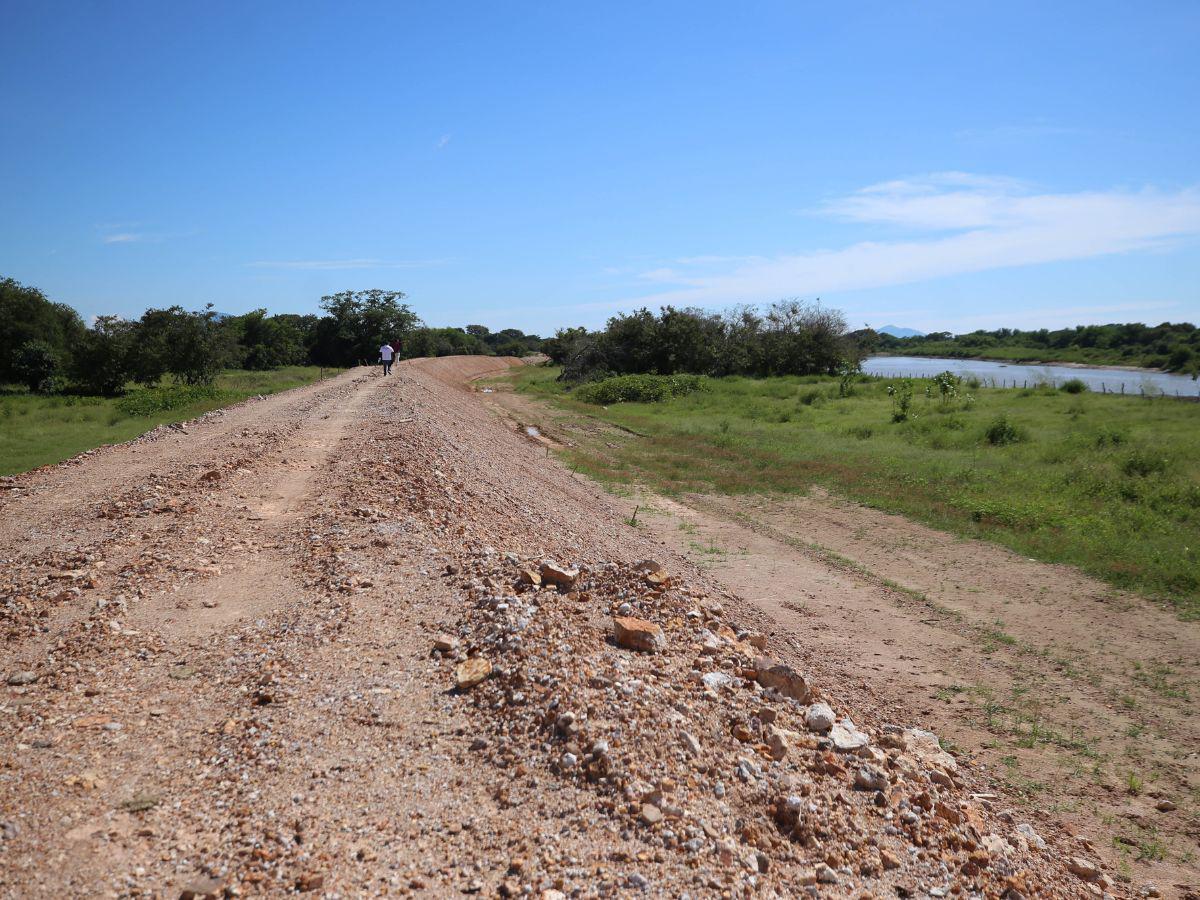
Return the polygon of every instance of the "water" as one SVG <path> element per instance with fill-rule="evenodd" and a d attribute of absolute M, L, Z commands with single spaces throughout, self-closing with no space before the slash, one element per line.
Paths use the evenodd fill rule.
<path fill-rule="evenodd" d="M 1085 382 L 1090 390 L 1132 394 L 1148 393 L 1198 397 L 1200 393 L 1200 383 L 1188 376 L 1149 371 L 1136 371 L 1052 365 L 1005 364 L 997 361 L 927 357 L 876 356 L 863 361 L 863 373 L 888 377 L 929 377 L 948 370 L 963 377 L 975 377 L 987 386 L 1006 387 L 1032 386 L 1040 382 L 1049 382 L 1058 385 L 1069 379 L 1076 378 Z"/>

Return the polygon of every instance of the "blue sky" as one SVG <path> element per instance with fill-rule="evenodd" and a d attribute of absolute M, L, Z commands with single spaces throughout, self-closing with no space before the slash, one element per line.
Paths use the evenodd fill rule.
<path fill-rule="evenodd" d="M 401 288 L 430 325 L 478 323 L 544 333 L 568 324 L 599 325 L 615 311 L 667 303 L 717 308 L 799 295 L 842 308 L 852 326 L 895 323 L 930 330 L 1200 318 L 1200 3 L 1186 2 L 574 3 L 6 2 L 0 34 L 0 191 L 0 273 L 34 285 L 85 313 L 138 314 L 148 306 L 214 304 L 220 310 L 316 311 L 320 295 L 349 288 Z"/>

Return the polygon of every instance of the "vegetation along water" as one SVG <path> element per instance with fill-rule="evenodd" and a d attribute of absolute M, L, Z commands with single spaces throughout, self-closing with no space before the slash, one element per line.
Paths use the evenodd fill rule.
<path fill-rule="evenodd" d="M 609 483 L 641 482 L 666 492 L 803 492 L 818 484 L 844 496 L 960 534 L 995 541 L 1033 558 L 1076 565 L 1118 587 L 1139 591 L 1173 605 L 1183 617 L 1200 617 L 1200 463 L 1194 451 L 1200 424 L 1200 403 L 1094 393 L 1081 382 L 1012 389 L 990 389 L 948 373 L 937 380 L 875 379 L 865 376 L 722 377 L 659 385 L 654 375 L 628 376 L 617 391 L 600 381 L 572 388 L 555 367 L 539 367 L 513 375 L 518 390 L 548 399 L 562 411 L 598 418 L 626 429 L 580 437 L 574 430 L 566 455 L 571 465 Z M 627 402 L 591 403 L 586 399 L 607 400 L 615 394 Z"/>

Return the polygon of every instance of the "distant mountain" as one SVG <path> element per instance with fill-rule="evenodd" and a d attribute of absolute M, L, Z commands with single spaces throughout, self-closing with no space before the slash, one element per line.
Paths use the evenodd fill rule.
<path fill-rule="evenodd" d="M 881 333 L 885 333 L 899 338 L 924 336 L 924 333 L 914 329 L 892 325 L 889 324 L 875 330 Z"/>

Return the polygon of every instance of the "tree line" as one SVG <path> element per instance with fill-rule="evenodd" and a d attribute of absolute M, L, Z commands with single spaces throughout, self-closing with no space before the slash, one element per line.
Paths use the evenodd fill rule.
<path fill-rule="evenodd" d="M 855 335 L 870 352 L 957 357 L 988 357 L 1050 361 L 1057 360 L 1140 366 L 1190 374 L 1200 372 L 1200 331 L 1194 324 L 1165 322 L 1156 326 L 1134 323 L 1078 326 L 1072 328 L 1027 330 L 1004 328 L 991 331 L 981 330 L 959 335 L 943 332 L 901 338 L 867 329 Z"/>
<path fill-rule="evenodd" d="M 761 310 L 747 305 L 719 313 L 693 308 L 663 307 L 657 314 L 645 309 L 611 317 L 603 330 L 591 332 L 584 328 L 562 329 L 542 346 L 553 362 L 563 366 L 562 379 L 575 382 L 592 381 L 619 375 L 646 374 L 741 375 L 759 377 L 782 375 L 834 374 L 859 368 L 863 348 L 847 334 L 846 320 L 840 311 L 814 303 L 786 299 Z"/>
<path fill-rule="evenodd" d="M 269 314 L 262 308 L 240 316 L 226 316 L 212 310 L 188 311 L 179 306 L 148 309 L 139 319 L 100 315 L 89 327 L 71 306 L 49 300 L 40 290 L 7 278 L 0 280 L 0 384 L 21 384 L 33 391 L 51 393 L 72 390 L 83 393 L 110 395 L 122 392 L 128 384 L 155 385 L 166 376 L 190 385 L 210 384 L 223 369 L 265 370 L 292 365 L 343 367 L 376 361 L 381 343 L 390 342 L 401 358 L 462 354 L 518 356 L 540 351 L 543 339 L 511 328 L 494 333 L 481 324 L 457 328 L 428 328 L 406 302 L 404 292 L 380 290 L 346 291 L 322 297 L 323 315 Z"/>

